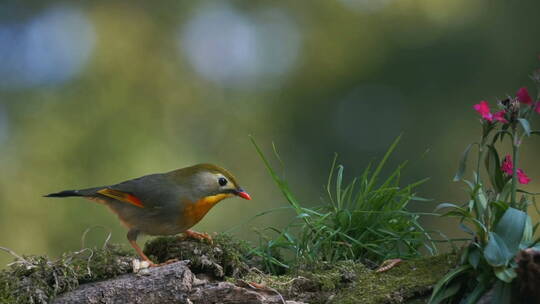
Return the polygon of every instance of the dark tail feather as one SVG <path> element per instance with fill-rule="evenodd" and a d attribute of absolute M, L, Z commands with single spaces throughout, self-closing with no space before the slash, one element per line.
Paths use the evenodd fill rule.
<path fill-rule="evenodd" d="M 80 194 L 78 190 L 66 190 L 60 192 L 48 194 L 49 195 L 44 195 L 44 197 L 69 197 L 78 196 L 82 196 L 84 195 Z"/>

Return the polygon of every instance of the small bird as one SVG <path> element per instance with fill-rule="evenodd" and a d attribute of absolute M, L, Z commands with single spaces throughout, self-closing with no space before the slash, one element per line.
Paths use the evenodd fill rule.
<path fill-rule="evenodd" d="M 156 266 L 143 252 L 136 241 L 139 234 L 156 235 L 172 235 L 184 232 L 188 237 L 212 239 L 205 233 L 199 233 L 189 229 L 201 220 L 212 207 L 222 200 L 234 196 L 238 196 L 247 200 L 251 200 L 250 195 L 241 188 L 232 174 L 220 167 L 212 164 L 199 164 L 165 173 L 147 175 L 112 185 L 78 190 L 67 190 L 46 195 L 44 197 L 82 197 L 105 205 L 118 216 L 121 222 L 128 228 L 127 239 L 138 254 L 152 266 Z"/>

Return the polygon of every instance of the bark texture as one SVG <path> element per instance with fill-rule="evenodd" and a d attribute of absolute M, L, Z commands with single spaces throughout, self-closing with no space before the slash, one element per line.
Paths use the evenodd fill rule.
<path fill-rule="evenodd" d="M 280 304 L 284 303 L 288 304 L 301 303 L 292 301 L 284 301 L 280 294 L 270 289 L 260 289 L 245 283 L 213 282 L 209 279 L 200 279 L 195 276 L 188 267 L 189 261 L 181 261 L 159 267 L 151 268 L 137 274 L 128 274 L 119 276 L 109 280 L 85 284 L 75 290 L 63 294 L 54 300 L 54 304 L 84 304 L 105 303 L 109 304 L 118 303 L 135 303 L 139 304 L 160 303 L 176 303 L 205 304 L 215 303 Z"/>

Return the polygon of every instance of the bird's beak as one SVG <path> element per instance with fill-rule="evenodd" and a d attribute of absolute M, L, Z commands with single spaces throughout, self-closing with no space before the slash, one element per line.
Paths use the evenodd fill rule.
<path fill-rule="evenodd" d="M 236 190 L 235 194 L 238 196 L 247 200 L 251 200 L 251 196 L 246 192 L 242 189 L 240 188 Z"/>

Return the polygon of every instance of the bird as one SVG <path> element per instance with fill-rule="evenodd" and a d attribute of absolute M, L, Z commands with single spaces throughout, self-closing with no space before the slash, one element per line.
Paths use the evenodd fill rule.
<path fill-rule="evenodd" d="M 128 228 L 127 237 L 130 244 L 142 259 L 148 262 L 150 266 L 157 266 L 146 256 L 137 243 L 137 238 L 140 234 L 153 235 L 172 235 L 183 233 L 188 237 L 212 240 L 208 234 L 189 230 L 202 219 L 212 207 L 224 199 L 236 196 L 251 201 L 251 196 L 241 188 L 234 176 L 227 170 L 216 165 L 206 163 L 202 163 L 164 173 L 151 174 L 121 182 L 113 185 L 74 190 L 66 190 L 45 195 L 45 197 L 61 198 L 70 197 L 82 197 L 92 201 L 106 205 L 120 220 Z"/>

